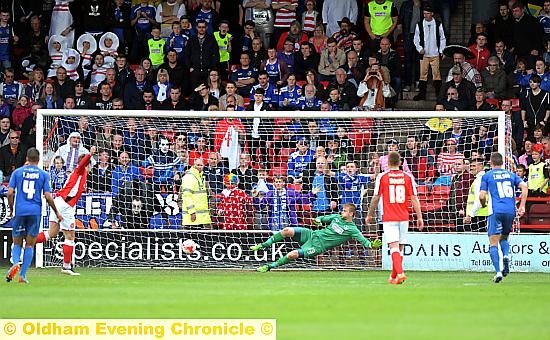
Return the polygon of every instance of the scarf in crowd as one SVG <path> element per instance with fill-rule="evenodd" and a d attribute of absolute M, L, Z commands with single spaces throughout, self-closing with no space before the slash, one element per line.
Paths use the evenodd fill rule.
<path fill-rule="evenodd" d="M 287 191 L 285 187 L 282 191 L 274 189 L 273 202 L 273 217 L 272 215 L 273 226 L 272 224 L 273 229 L 278 230 L 285 228 L 289 225 L 289 216 L 287 200 Z"/>

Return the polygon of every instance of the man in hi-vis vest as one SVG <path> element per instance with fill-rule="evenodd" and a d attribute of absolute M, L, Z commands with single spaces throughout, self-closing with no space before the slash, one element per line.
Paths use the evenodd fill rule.
<path fill-rule="evenodd" d="M 470 172 L 475 178 L 470 188 L 468 195 L 466 211 L 466 215 L 463 222 L 466 224 L 472 223 L 471 231 L 481 232 L 486 231 L 486 224 L 488 213 L 488 208 L 486 204 L 483 208 L 479 199 L 481 180 L 485 173 L 484 166 L 484 160 L 480 158 L 470 160 Z"/>

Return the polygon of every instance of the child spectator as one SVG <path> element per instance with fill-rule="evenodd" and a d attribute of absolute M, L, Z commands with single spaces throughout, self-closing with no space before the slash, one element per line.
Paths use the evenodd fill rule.
<path fill-rule="evenodd" d="M 220 199 L 217 205 L 217 215 L 219 219 L 220 228 L 224 230 L 247 230 L 249 225 L 252 225 L 252 219 L 254 208 L 252 202 L 252 198 L 243 190 L 238 188 L 239 179 L 237 175 L 230 173 L 224 176 L 224 184 L 227 188 L 222 191 Z"/>
<path fill-rule="evenodd" d="M 529 165 L 528 170 L 528 197 L 546 197 L 547 193 L 548 184 L 550 177 L 548 169 L 545 163 L 541 161 L 542 159 L 542 154 L 543 146 L 540 144 L 535 144 L 532 149 L 532 153 L 533 163 Z"/>
<path fill-rule="evenodd" d="M 164 62 L 166 41 L 160 37 L 160 33 L 161 31 L 159 26 L 154 26 L 151 32 L 152 36 L 148 41 L 148 46 L 149 56 L 153 69 L 156 69 Z"/>
<path fill-rule="evenodd" d="M 62 188 L 67 180 L 68 176 L 67 170 L 65 166 L 65 162 L 61 156 L 56 156 L 53 161 L 54 163 L 50 169 L 50 176 L 52 191 L 56 192 Z"/>

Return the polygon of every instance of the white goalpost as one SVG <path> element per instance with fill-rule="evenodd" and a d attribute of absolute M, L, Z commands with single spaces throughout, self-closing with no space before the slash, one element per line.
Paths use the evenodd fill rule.
<path fill-rule="evenodd" d="M 253 268 L 277 258 L 300 245 L 293 240 L 275 245 L 264 252 L 253 253 L 247 248 L 262 241 L 284 226 L 314 227 L 312 221 L 315 216 L 338 212 L 340 204 L 348 202 L 357 203 L 358 213 L 355 222 L 366 236 L 372 239 L 383 237 L 377 224 L 366 224 L 363 219 L 371 199 L 375 176 L 384 169 L 384 157 L 391 148 L 396 148 L 410 164 L 404 165 L 417 179 L 427 231 L 417 234 L 414 229 L 414 217 L 411 212 L 412 241 L 406 259 L 415 257 L 421 270 L 486 270 L 483 263 L 477 265 L 469 258 L 459 258 L 456 247 L 462 236 L 472 237 L 467 246 L 476 248 L 475 242 L 486 238 L 481 226 L 464 226 L 456 208 L 457 197 L 451 184 L 454 167 L 440 164 L 444 158 L 488 158 L 491 151 L 496 150 L 508 156 L 511 152 L 511 139 L 507 131 L 511 120 L 502 112 L 446 112 L 396 111 L 365 112 L 359 111 L 337 112 L 277 111 L 263 112 L 86 110 L 53 110 L 39 109 L 37 117 L 37 147 L 41 153 L 44 169 L 58 175 L 71 170 L 78 153 L 93 146 L 98 148 L 94 168 L 89 175 L 88 190 L 76 205 L 77 235 L 75 251 L 77 265 L 99 267 L 233 268 Z M 182 226 L 182 207 L 180 202 L 181 179 L 197 157 L 204 159 L 208 187 L 210 226 Z M 367 250 L 354 240 L 315 258 L 299 261 L 288 268 L 383 268 L 386 250 Z M 234 171 L 250 203 L 246 211 L 226 210 L 238 208 L 227 205 L 223 174 Z M 62 259 L 58 238 L 37 249 L 37 266 L 58 266 Z M 64 145 L 70 149 L 72 132 L 79 132 L 81 145 L 56 169 L 56 151 Z M 191 238 L 200 246 L 195 254 L 187 255 L 180 250 L 179 241 Z M 284 194 L 273 186 L 275 179 L 285 181 Z M 454 139 L 459 156 L 445 143 Z M 245 228 L 234 220 L 244 215 Z M 478 258 L 485 259 L 482 248 Z M 465 202 L 467 197 L 458 197 L 458 201 Z M 482 126 L 487 135 L 479 134 Z"/>

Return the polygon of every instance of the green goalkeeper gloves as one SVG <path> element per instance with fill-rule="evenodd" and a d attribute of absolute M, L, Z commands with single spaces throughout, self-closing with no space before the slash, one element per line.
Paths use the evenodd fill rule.
<path fill-rule="evenodd" d="M 314 225 L 320 227 L 318 226 L 322 226 L 322 223 L 319 218 L 315 218 L 313 221 Z"/>
<path fill-rule="evenodd" d="M 370 248 L 377 249 L 381 247 L 382 245 L 382 241 L 379 239 L 377 239 L 373 241 L 370 244 Z"/>

